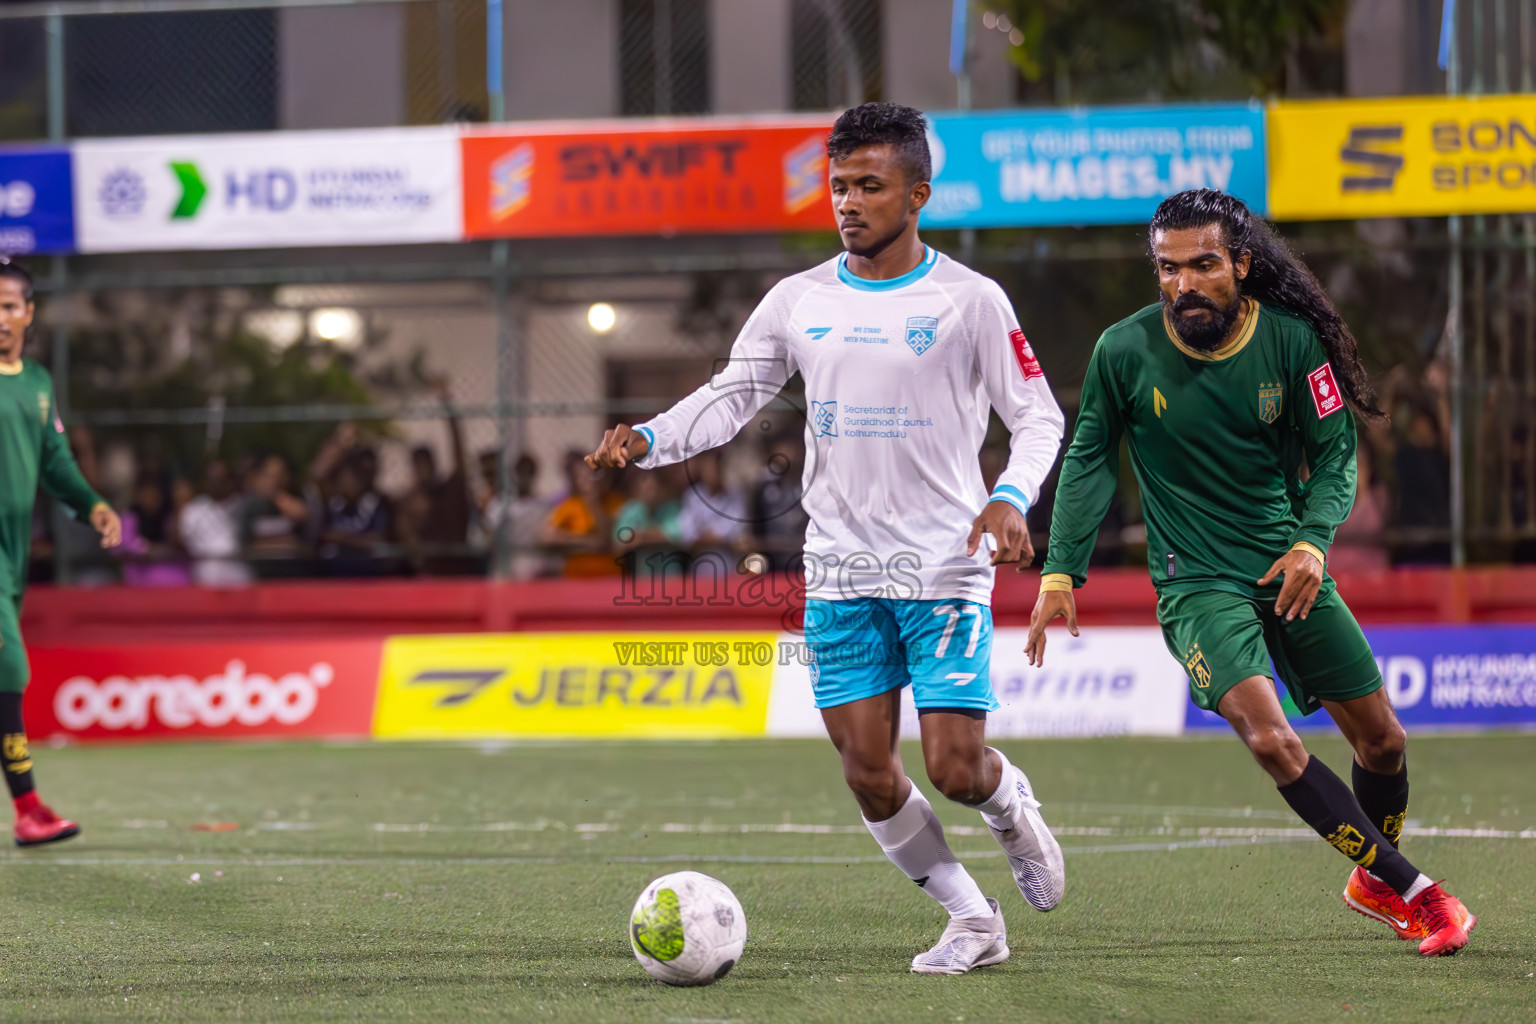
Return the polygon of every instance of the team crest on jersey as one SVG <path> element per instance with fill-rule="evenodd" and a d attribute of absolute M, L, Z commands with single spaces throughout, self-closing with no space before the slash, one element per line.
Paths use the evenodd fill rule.
<path fill-rule="evenodd" d="M 936 343 L 937 332 L 937 317 L 909 317 L 906 322 L 906 342 L 919 357 Z"/>
<path fill-rule="evenodd" d="M 1187 657 L 1186 666 L 1191 677 L 1197 688 L 1205 689 L 1209 687 L 1211 679 L 1211 671 L 1198 643 L 1196 643 L 1186 653 Z"/>
<path fill-rule="evenodd" d="M 837 436 L 837 401 L 817 402 L 813 401 L 813 419 L 816 436 Z"/>
<path fill-rule="evenodd" d="M 1026 380 L 1044 376 L 1043 371 L 1022 329 L 1013 329 L 1009 335 L 1010 345 L 1020 368 Z"/>
<path fill-rule="evenodd" d="M 1279 419 L 1282 407 L 1283 390 L 1282 386 L 1264 384 L 1258 389 L 1259 414 L 1262 421 L 1267 424 L 1273 424 Z"/>
<path fill-rule="evenodd" d="M 1344 401 L 1333 374 L 1330 362 L 1326 362 L 1308 375 L 1309 384 L 1319 420 L 1344 408 Z"/>

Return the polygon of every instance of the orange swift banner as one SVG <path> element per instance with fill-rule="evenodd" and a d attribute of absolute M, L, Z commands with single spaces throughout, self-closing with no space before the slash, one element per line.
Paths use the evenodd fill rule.
<path fill-rule="evenodd" d="M 614 123 L 610 125 L 510 125 L 462 137 L 465 235 L 470 238 L 831 230 L 833 223 L 829 203 L 825 141 L 831 122 L 819 117 L 739 121 L 703 120 Z"/>

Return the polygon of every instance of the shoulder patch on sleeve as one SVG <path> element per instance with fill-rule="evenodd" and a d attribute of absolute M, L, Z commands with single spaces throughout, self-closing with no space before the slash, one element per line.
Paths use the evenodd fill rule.
<path fill-rule="evenodd" d="M 1330 363 L 1326 362 L 1308 374 L 1309 387 L 1319 419 L 1324 418 L 1342 409 L 1345 403 L 1333 375 Z"/>
<path fill-rule="evenodd" d="M 1025 379 L 1044 377 L 1043 371 L 1022 329 L 1015 329 L 1010 332 L 1009 339 L 1015 356 Z"/>

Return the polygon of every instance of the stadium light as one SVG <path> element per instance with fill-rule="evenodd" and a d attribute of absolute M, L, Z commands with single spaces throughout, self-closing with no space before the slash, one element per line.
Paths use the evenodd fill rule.
<path fill-rule="evenodd" d="M 606 333 L 614 327 L 616 322 L 616 314 L 614 308 L 606 302 L 597 302 L 590 306 L 587 315 L 588 324 L 596 333 Z"/>
<path fill-rule="evenodd" d="M 346 308 L 325 308 L 315 310 L 310 316 L 310 328 L 317 337 L 346 348 L 360 339 L 363 327 L 362 318 L 355 310 Z"/>

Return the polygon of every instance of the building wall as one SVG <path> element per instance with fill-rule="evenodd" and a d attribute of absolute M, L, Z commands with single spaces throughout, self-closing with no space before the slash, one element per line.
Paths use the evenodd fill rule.
<path fill-rule="evenodd" d="M 618 0 L 511 0 L 504 8 L 504 72 L 506 111 L 509 120 L 606 117 L 618 113 Z"/>
<path fill-rule="evenodd" d="M 404 41 L 405 6 L 396 4 L 326 8 L 298 8 L 279 11 L 278 46 L 279 88 L 278 109 L 280 129 L 302 129 L 389 126 L 405 122 Z"/>
<path fill-rule="evenodd" d="M 786 110 L 790 101 L 790 0 L 716 0 L 711 12 L 712 88 L 715 111 L 719 113 L 773 112 Z"/>

